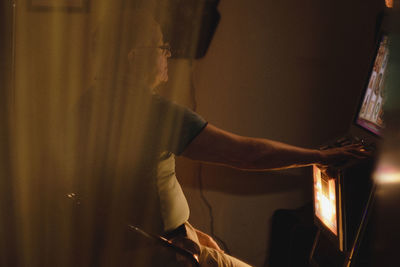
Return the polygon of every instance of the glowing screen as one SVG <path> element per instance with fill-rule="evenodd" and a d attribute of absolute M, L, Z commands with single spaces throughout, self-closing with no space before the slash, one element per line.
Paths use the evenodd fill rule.
<path fill-rule="evenodd" d="M 368 86 L 364 96 L 363 100 L 356 122 L 358 125 L 371 132 L 380 136 L 384 125 L 383 113 L 384 95 L 384 88 L 385 72 L 387 64 L 389 52 L 388 49 L 388 36 L 383 36 L 379 46 L 371 74 L 369 78 Z"/>
<path fill-rule="evenodd" d="M 328 177 L 322 173 L 318 167 L 314 166 L 313 168 L 314 184 L 314 206 L 315 214 L 326 227 L 336 235 L 337 235 L 337 218 L 336 201 L 336 197 L 335 180 Z"/>

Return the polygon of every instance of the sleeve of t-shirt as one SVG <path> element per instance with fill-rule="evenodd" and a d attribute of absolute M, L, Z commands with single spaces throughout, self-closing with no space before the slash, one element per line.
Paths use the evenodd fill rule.
<path fill-rule="evenodd" d="M 177 155 L 180 155 L 198 134 L 206 127 L 207 123 L 200 115 L 189 109 L 160 97 L 157 97 L 156 101 L 158 104 L 161 120 L 162 128 L 162 134 L 166 139 L 167 141 L 165 146 L 167 150 Z"/>

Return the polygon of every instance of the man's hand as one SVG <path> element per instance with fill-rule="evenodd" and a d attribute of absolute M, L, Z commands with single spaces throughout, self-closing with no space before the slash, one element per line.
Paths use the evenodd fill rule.
<path fill-rule="evenodd" d="M 218 245 L 214 239 L 212 237 L 197 229 L 195 229 L 197 236 L 201 245 L 209 247 L 215 249 L 219 251 L 224 252 Z"/>
<path fill-rule="evenodd" d="M 358 160 L 364 159 L 371 156 L 372 152 L 366 150 L 362 144 L 351 144 L 351 145 L 323 150 L 320 151 L 321 158 L 317 165 L 323 171 L 330 177 L 336 177 L 336 171 L 338 168 L 342 168 L 352 164 L 353 163 Z"/>

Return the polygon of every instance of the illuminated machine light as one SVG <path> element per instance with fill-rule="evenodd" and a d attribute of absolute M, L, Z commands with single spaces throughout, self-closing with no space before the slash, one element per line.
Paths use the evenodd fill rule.
<path fill-rule="evenodd" d="M 386 7 L 391 8 L 393 8 L 393 0 L 385 0 Z"/>
<path fill-rule="evenodd" d="M 392 184 L 399 183 L 400 185 L 400 169 L 394 167 L 388 164 L 381 163 L 378 167 L 374 173 L 374 180 L 379 184 Z"/>
<path fill-rule="evenodd" d="M 318 167 L 314 166 L 313 168 L 314 184 L 314 204 L 315 214 L 324 225 L 333 233 L 337 236 L 337 222 L 336 199 L 336 195 L 335 180 L 323 175 Z"/>

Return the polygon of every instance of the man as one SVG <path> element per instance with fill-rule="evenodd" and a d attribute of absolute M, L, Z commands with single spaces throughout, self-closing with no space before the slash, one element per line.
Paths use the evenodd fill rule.
<path fill-rule="evenodd" d="M 159 234 L 178 243 L 180 238 L 188 238 L 197 244 L 200 250 L 200 265 L 205 266 L 248 266 L 248 265 L 224 253 L 212 238 L 194 228 L 188 223 L 189 215 L 189 208 L 184 195 L 175 175 L 174 155 L 180 155 L 195 160 L 246 170 L 269 170 L 308 166 L 314 164 L 326 167 L 331 165 L 366 156 L 361 146 L 355 145 L 322 151 L 297 147 L 268 139 L 245 137 L 228 132 L 208 123 L 196 113 L 157 96 L 155 92 L 157 87 L 168 80 L 168 59 L 171 55 L 169 48 L 164 42 L 160 27 L 148 14 L 138 12 L 134 13 L 126 12 L 119 18 L 118 31 L 111 36 L 109 30 L 104 32 L 103 40 L 108 40 L 98 53 L 104 55 L 104 51 L 114 50 L 115 61 L 105 55 L 98 77 L 97 85 L 82 98 L 81 108 L 82 130 L 80 136 L 84 141 L 81 146 L 80 161 L 82 168 L 101 181 L 94 198 L 100 199 L 110 191 L 115 192 L 109 212 L 113 218 L 131 212 L 127 220 L 151 233 Z M 103 240 L 112 240 L 111 234 Z M 120 203 L 129 203 L 123 208 Z"/>

